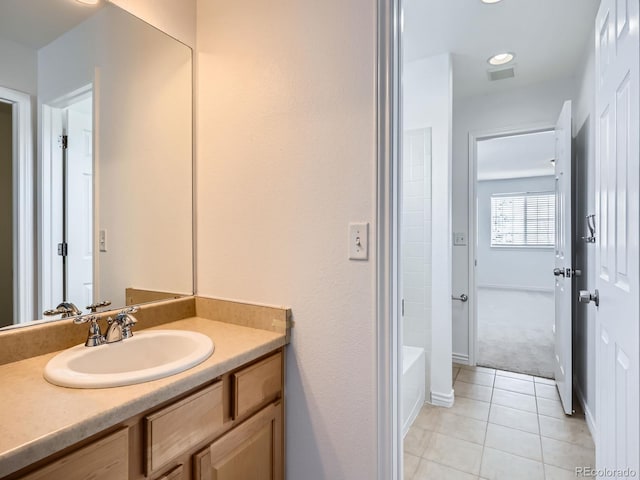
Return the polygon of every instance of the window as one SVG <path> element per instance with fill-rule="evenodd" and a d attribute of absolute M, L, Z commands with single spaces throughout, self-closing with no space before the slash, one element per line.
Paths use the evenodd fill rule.
<path fill-rule="evenodd" d="M 555 194 L 550 192 L 542 192 L 531 194 L 519 194 L 491 195 L 491 247 L 497 247 L 511 246 L 516 247 L 553 247 L 555 242 Z"/>

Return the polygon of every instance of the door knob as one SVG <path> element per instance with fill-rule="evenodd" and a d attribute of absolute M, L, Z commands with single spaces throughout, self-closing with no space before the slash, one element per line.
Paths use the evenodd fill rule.
<path fill-rule="evenodd" d="M 587 304 L 591 302 L 594 302 L 597 307 L 599 306 L 599 291 L 596 289 L 593 294 L 587 290 L 580 290 L 579 295 L 579 300 L 581 303 L 585 303 Z"/>
<path fill-rule="evenodd" d="M 558 277 L 560 276 L 564 277 L 565 275 L 565 270 L 563 269 L 558 268 L 554 268 L 553 273 L 554 275 Z"/>
<path fill-rule="evenodd" d="M 463 302 L 463 303 L 468 301 L 468 296 L 464 293 L 459 296 L 460 297 L 452 296 L 452 300 L 455 300 Z"/>

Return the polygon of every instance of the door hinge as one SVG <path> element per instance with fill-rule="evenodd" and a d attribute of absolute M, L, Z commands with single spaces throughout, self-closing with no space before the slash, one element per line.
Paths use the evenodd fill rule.
<path fill-rule="evenodd" d="M 59 146 L 63 149 L 68 149 L 68 135 L 63 135 L 59 136 Z"/>
<path fill-rule="evenodd" d="M 401 315 L 404 316 L 405 312 L 405 302 L 403 298 L 401 301 Z"/>
<path fill-rule="evenodd" d="M 67 257 L 68 253 L 68 244 L 65 242 L 61 243 L 59 243 L 57 247 L 58 255 L 63 257 Z"/>

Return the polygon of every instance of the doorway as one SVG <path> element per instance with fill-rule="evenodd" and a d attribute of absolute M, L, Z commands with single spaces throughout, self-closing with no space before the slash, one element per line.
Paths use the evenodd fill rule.
<path fill-rule="evenodd" d="M 94 179 L 93 140 L 93 100 L 91 88 L 86 87 L 62 99 L 43 106 L 43 217 L 44 231 L 51 232 L 43 238 L 42 249 L 42 304 L 44 309 L 53 308 L 61 302 L 70 302 L 80 305 L 88 305 L 94 302 L 94 238 L 93 227 L 94 223 L 93 192 Z"/>
<path fill-rule="evenodd" d="M 14 230 L 13 219 L 14 215 L 13 208 L 13 135 L 12 104 L 0 101 L 0 328 L 12 324 L 14 307 L 13 290 L 13 255 L 14 247 L 13 242 Z"/>
<path fill-rule="evenodd" d="M 405 447 L 405 478 L 451 478 L 460 472 L 485 478 L 539 478 L 575 475 L 575 466 L 637 470 L 638 460 L 638 284 L 638 92 L 638 30 L 634 28 L 640 15 L 638 3 L 607 0 L 552 2 L 470 2 L 462 7 L 456 2 L 404 2 L 401 8 L 402 49 L 392 52 L 416 64 L 444 52 L 452 52 L 454 96 L 452 133 L 453 139 L 453 300 L 451 315 L 456 403 L 450 411 L 427 406 L 416 422 L 416 433 L 407 435 L 412 453 Z M 475 189 L 480 190 L 474 155 L 482 141 L 554 130 L 560 147 L 547 161 L 555 160 L 555 184 L 535 187 L 522 186 L 488 193 L 488 248 L 532 248 L 527 239 L 529 210 L 536 215 L 534 238 L 547 238 L 538 248 L 552 250 L 554 262 L 544 262 L 555 301 L 555 332 L 546 324 L 543 328 L 554 333 L 554 367 L 530 376 L 474 366 L 482 362 L 475 344 L 481 326 L 475 322 L 476 309 L 482 310 L 482 292 L 477 291 L 474 278 L 478 225 L 469 223 L 479 214 Z M 529 303 L 522 299 L 505 302 L 506 292 L 487 304 L 514 303 L 520 308 L 507 318 L 520 320 L 545 302 L 528 291 Z M 578 193 L 570 188 L 573 167 L 596 186 L 583 192 L 591 201 L 578 202 L 573 210 L 568 204 Z M 497 270 L 502 277 L 538 267 L 537 263 L 525 269 L 516 261 Z M 400 77 L 397 82 L 406 90 L 405 71 L 382 65 Z M 529 456 L 520 449 L 528 436 L 535 453 Z M 450 340 L 431 331 L 431 345 Z M 430 83 L 422 81 L 423 98 L 435 90 Z M 397 136 L 405 130 L 383 118 Z M 433 174 L 434 189 L 447 177 Z M 578 156 L 571 156 L 572 142 L 579 142 Z M 510 353 L 511 357 L 523 356 L 522 345 Z M 560 212 L 580 212 L 579 221 Z M 526 471 L 521 459 L 528 456 L 531 471 Z M 514 231 L 519 210 L 522 232 Z M 598 436 L 597 463 L 592 437 Z M 535 286 L 510 282 L 512 287 Z M 543 224 L 554 231 L 540 232 Z M 573 413 L 574 397 L 580 403 Z M 393 168 L 393 154 L 386 159 Z"/>
<path fill-rule="evenodd" d="M 31 321 L 36 300 L 33 290 L 35 270 L 33 257 L 34 231 L 33 199 L 34 187 L 33 143 L 31 115 L 31 97 L 24 93 L 0 86 L 0 97 L 1 119 L 0 134 L 2 198 L 1 216 L 2 268 L 2 289 L 0 327 Z"/>
<path fill-rule="evenodd" d="M 476 138 L 475 151 L 476 173 L 471 191 L 475 191 L 475 206 L 476 218 L 472 241 L 476 248 L 475 259 L 475 291 L 471 294 L 476 300 L 476 323 L 477 327 L 476 362 L 479 366 L 549 378 L 554 378 L 554 283 L 552 273 L 554 266 L 555 219 L 555 134 L 553 130 L 543 130 L 509 135 Z"/>

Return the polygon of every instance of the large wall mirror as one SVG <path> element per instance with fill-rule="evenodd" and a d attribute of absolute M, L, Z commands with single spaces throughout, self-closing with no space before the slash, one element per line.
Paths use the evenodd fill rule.
<path fill-rule="evenodd" d="M 73 303 L 82 311 L 91 304 L 109 300 L 114 309 L 139 301 L 193 294 L 192 183 L 192 49 L 123 10 L 103 0 L 92 6 L 75 0 L 0 0 L 0 327 L 31 324 L 48 313 L 52 319 L 62 318 L 63 303 Z"/>

